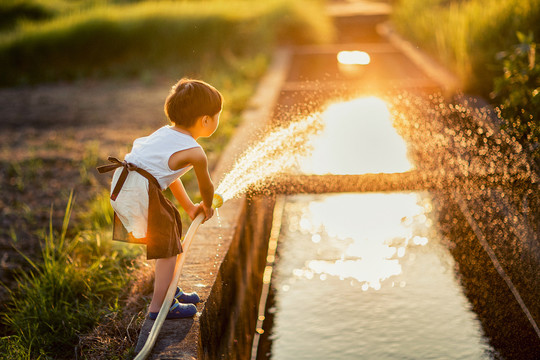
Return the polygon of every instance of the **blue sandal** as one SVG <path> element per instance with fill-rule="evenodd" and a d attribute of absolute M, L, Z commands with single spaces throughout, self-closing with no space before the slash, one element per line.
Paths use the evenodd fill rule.
<path fill-rule="evenodd" d="M 183 292 L 181 288 L 177 287 L 175 295 L 175 299 L 179 302 L 185 304 L 196 304 L 200 302 L 201 300 L 199 296 L 195 292 L 187 293 Z"/>
<path fill-rule="evenodd" d="M 183 304 L 179 303 L 177 299 L 174 299 L 171 307 L 167 315 L 166 319 L 175 319 L 192 317 L 197 313 L 197 309 L 195 305 L 191 304 Z M 155 320 L 160 312 L 149 312 L 149 317 L 151 320 Z"/>

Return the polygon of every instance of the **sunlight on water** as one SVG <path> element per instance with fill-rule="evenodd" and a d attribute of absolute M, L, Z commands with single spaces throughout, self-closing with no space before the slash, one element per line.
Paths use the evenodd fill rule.
<path fill-rule="evenodd" d="M 321 116 L 324 123 L 324 130 L 313 139 L 313 151 L 310 156 L 300 161 L 300 168 L 304 173 L 317 174 L 355 174 L 378 173 L 396 173 L 410 171 L 412 166 L 407 157 L 406 144 L 393 127 L 389 110 L 385 102 L 377 97 L 365 97 L 350 101 L 337 103 L 328 107 Z"/>
<path fill-rule="evenodd" d="M 279 240 L 279 256 L 272 280 L 275 297 L 273 307 L 267 312 L 273 314 L 273 326 L 267 330 L 271 333 L 271 359 L 281 360 L 352 359 L 489 359 L 489 348 L 484 339 L 481 325 L 466 298 L 454 273 L 455 264 L 451 255 L 444 245 L 445 240 L 437 230 L 431 196 L 426 193 L 365 193 L 358 194 L 295 195 L 287 198 L 282 218 L 283 222 Z"/>
<path fill-rule="evenodd" d="M 297 210 L 302 213 L 298 219 L 299 231 L 304 234 L 309 233 L 314 243 L 319 243 L 323 237 L 329 237 L 334 245 L 333 251 L 340 250 L 337 259 L 324 259 L 325 256 L 307 261 L 304 268 L 293 270 L 296 276 L 310 278 L 315 274 L 319 276 L 336 276 L 342 279 L 353 279 L 362 283 L 362 290 L 372 289 L 379 290 L 383 281 L 402 272 L 400 260 L 405 255 L 408 246 L 427 245 L 428 237 L 414 235 L 412 229 L 413 222 L 427 223 L 425 213 L 432 207 L 428 202 L 421 207 L 417 202 L 417 194 L 411 194 L 396 194 L 386 197 L 380 194 L 366 194 L 362 196 L 360 205 L 358 196 L 346 194 L 333 196 L 310 202 L 307 207 Z M 354 213 L 354 222 L 350 219 Z"/>
<path fill-rule="evenodd" d="M 378 97 L 362 97 L 329 105 L 324 112 L 303 117 L 286 126 L 270 130 L 268 134 L 253 145 L 239 158 L 231 171 L 225 175 L 217 190 L 225 200 L 237 197 L 248 192 L 268 194 L 286 189 L 288 185 L 280 182 L 282 174 L 298 172 L 319 175 L 329 174 L 344 175 L 388 173 L 403 173 L 414 169 L 420 172 L 443 176 L 442 180 L 455 179 L 472 184 L 479 180 L 491 182 L 510 182 L 516 180 L 533 183 L 538 181 L 518 142 L 487 124 L 493 113 L 466 103 L 459 105 L 446 103 L 440 95 L 424 98 L 404 93 L 392 96 L 387 103 Z M 323 184 L 314 183 L 309 186 L 324 188 Z"/>
<path fill-rule="evenodd" d="M 361 51 L 340 51 L 337 56 L 338 62 L 342 64 L 353 65 L 365 65 L 369 64 L 371 60 L 369 54 L 365 52 Z"/>
<path fill-rule="evenodd" d="M 281 128 L 274 129 L 248 149 L 236 162 L 232 170 L 226 174 L 216 191 L 223 196 L 224 201 L 237 197 L 249 190 L 266 189 L 271 188 L 272 184 L 279 186 L 279 181 L 274 181 L 280 174 L 298 171 L 309 174 L 355 174 L 378 173 L 397 173 L 411 170 L 412 166 L 407 157 L 407 149 L 405 143 L 392 126 L 392 119 L 386 103 L 378 97 L 366 97 L 332 104 L 321 114 L 312 114 Z"/>
<path fill-rule="evenodd" d="M 362 75 L 366 70 L 366 66 L 370 64 L 371 60 L 369 54 L 363 51 L 341 51 L 337 54 L 338 68 L 340 73 L 348 77 L 357 77 Z"/>

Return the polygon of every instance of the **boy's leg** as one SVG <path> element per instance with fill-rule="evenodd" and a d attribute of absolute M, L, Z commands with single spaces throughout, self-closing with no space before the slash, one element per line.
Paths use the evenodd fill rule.
<path fill-rule="evenodd" d="M 160 309 L 166 294 L 169 286 L 174 274 L 174 270 L 176 262 L 176 256 L 160 259 L 156 259 L 155 270 L 154 291 L 151 303 L 150 302 L 149 311 L 152 312 L 158 312 Z"/>

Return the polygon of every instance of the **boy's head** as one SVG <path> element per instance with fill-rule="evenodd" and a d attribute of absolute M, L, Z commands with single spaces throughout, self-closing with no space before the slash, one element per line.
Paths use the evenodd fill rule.
<path fill-rule="evenodd" d="M 215 116 L 222 108 L 223 98 L 219 91 L 212 86 L 202 81 L 183 78 L 177 84 L 173 86 L 169 95 L 166 100 L 164 108 L 165 113 L 170 121 L 176 125 L 182 126 L 188 128 L 195 124 L 196 120 L 201 116 Z"/>

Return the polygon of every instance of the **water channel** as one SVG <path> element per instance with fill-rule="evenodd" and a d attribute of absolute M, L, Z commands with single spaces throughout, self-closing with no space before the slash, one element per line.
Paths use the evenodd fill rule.
<path fill-rule="evenodd" d="M 277 258 L 272 277 L 269 304 L 266 312 L 265 341 L 260 347 L 258 358 L 282 360 L 291 359 L 483 359 L 501 358 L 485 336 L 480 322 L 460 284 L 454 260 L 437 225 L 437 209 L 430 192 L 294 195 L 286 198 L 282 216 Z M 313 140 L 313 151 L 310 157 L 299 162 L 301 172 L 307 174 L 352 174 L 405 172 L 414 168 L 407 158 L 406 144 L 392 127 L 392 120 L 385 101 L 375 97 L 365 97 L 329 106 L 322 116 L 326 127 Z"/>

